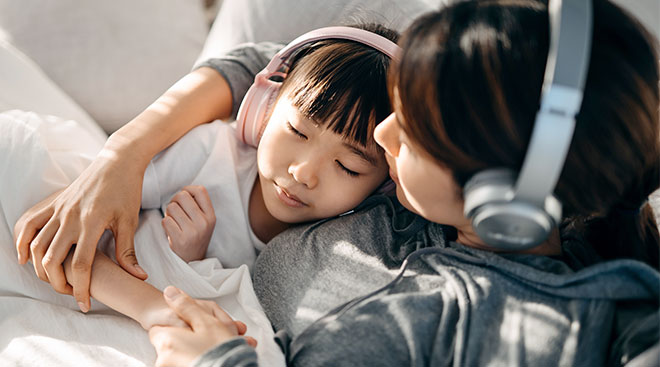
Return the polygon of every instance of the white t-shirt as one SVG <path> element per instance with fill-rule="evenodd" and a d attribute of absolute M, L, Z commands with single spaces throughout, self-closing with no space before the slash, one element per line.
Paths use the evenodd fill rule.
<path fill-rule="evenodd" d="M 251 228 L 248 215 L 249 197 L 257 176 L 256 149 L 241 142 L 235 136 L 234 125 L 219 120 L 196 127 L 154 158 L 146 169 L 142 192 L 142 209 L 160 209 L 163 214 L 172 197 L 186 185 L 203 185 L 209 193 L 217 220 L 205 257 L 217 257 L 224 267 L 231 268 L 244 264 L 251 268 L 259 251 L 266 245 L 256 237 Z"/>

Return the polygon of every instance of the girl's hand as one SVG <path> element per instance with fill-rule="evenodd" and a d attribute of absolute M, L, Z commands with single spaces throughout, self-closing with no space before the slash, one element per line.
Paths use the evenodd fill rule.
<path fill-rule="evenodd" d="M 97 243 L 105 230 L 109 229 L 114 233 L 116 244 L 116 257 L 120 266 L 129 273 L 141 279 L 146 279 L 147 275 L 139 266 L 135 255 L 133 237 L 137 227 L 141 198 L 142 180 L 146 164 L 141 166 L 139 158 L 130 156 L 126 159 L 118 159 L 118 154 L 112 147 L 112 138 L 97 157 L 72 184 L 65 189 L 50 196 L 24 213 L 14 227 L 14 238 L 20 264 L 24 264 L 31 258 L 37 276 L 42 280 L 50 283 L 53 288 L 60 293 L 73 294 L 82 311 L 87 311 L 90 306 L 89 295 L 91 268 L 95 255 Z M 75 243 L 72 265 L 73 271 L 70 277 L 66 278 L 62 264 Z"/>
<path fill-rule="evenodd" d="M 205 301 L 197 301 L 175 288 L 170 286 L 164 290 L 165 300 L 172 309 L 189 327 L 167 327 L 155 326 L 149 330 L 149 337 L 158 354 L 156 366 L 187 366 L 198 357 L 215 346 L 233 338 L 244 335 L 246 328 L 242 322 L 232 320 L 216 303 Z M 252 346 L 256 346 L 256 340 L 250 337 L 245 337 L 247 342 Z"/>
<path fill-rule="evenodd" d="M 165 216 L 162 223 L 171 248 L 177 255 L 187 262 L 204 259 L 215 225 L 216 219 L 211 200 L 207 191 L 203 186 L 186 186 L 180 192 L 176 194 L 167 206 Z"/>

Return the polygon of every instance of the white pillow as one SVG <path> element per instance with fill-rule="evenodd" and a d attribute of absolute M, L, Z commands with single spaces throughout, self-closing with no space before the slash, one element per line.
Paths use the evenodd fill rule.
<path fill-rule="evenodd" d="M 376 22 L 397 30 L 401 31 L 418 16 L 447 2 L 448 0 L 312 0 L 301 1 L 280 0 L 224 0 L 207 39 L 204 49 L 197 62 L 201 62 L 211 57 L 218 56 L 240 43 L 249 42 L 271 41 L 287 43 L 299 35 L 316 28 L 332 25 L 344 25 L 363 22 Z"/>
<path fill-rule="evenodd" d="M 152 102 L 179 78 L 189 72 L 204 43 L 208 29 L 202 1 L 182 0 L 123 0 L 101 1 L 71 0 L 0 0 L 0 35 L 29 57 L 66 93 L 109 133 L 126 123 Z"/>
<path fill-rule="evenodd" d="M 0 37 L 0 82 L 0 112 L 10 110 L 18 110 L 31 111 L 41 115 L 48 115 L 57 116 L 65 120 L 75 120 L 93 136 L 94 140 L 102 145 L 107 137 L 94 120 L 54 83 L 50 80 L 35 63 Z"/>

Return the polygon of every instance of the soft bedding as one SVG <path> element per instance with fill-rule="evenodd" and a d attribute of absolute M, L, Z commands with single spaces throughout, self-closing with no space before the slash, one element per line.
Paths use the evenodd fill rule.
<path fill-rule="evenodd" d="M 92 302 L 92 310 L 86 315 L 79 311 L 72 297 L 58 294 L 47 284 L 38 279 L 30 265 L 21 266 L 17 264 L 12 232 L 13 226 L 23 212 L 44 197 L 70 183 L 100 150 L 103 142 L 75 121 L 15 110 L 0 113 L 0 366 L 69 366 L 73 365 L 96 366 L 136 366 L 153 365 L 156 356 L 145 331 L 135 322 L 96 302 Z M 171 251 L 160 223 L 162 216 L 158 210 L 148 210 L 140 213 L 140 222 L 135 239 L 136 252 L 142 266 L 149 275 L 148 282 L 162 290 L 167 284 L 173 284 L 195 297 L 214 300 L 232 316 L 246 323 L 249 335 L 258 340 L 257 352 L 264 365 L 273 366 L 284 365 L 283 355 L 273 340 L 273 331 L 254 294 L 249 272 L 245 265 L 235 269 L 223 269 L 217 259 L 211 258 L 187 264 Z M 112 257 L 114 252 L 112 236 L 107 231 L 99 243 L 99 249 Z"/>

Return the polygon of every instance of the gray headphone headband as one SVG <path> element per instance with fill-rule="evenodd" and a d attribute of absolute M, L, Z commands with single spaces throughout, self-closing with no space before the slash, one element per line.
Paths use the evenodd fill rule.
<path fill-rule="evenodd" d="M 524 162 L 516 183 L 515 198 L 531 202 L 542 207 L 547 196 L 552 194 L 562 169 L 572 138 L 575 122 L 575 118 L 581 107 L 583 92 L 587 77 L 592 35 L 592 0 L 566 0 L 562 5 L 562 0 L 549 0 L 550 42 L 541 99 L 541 107 L 537 114 L 536 120 Z"/>

